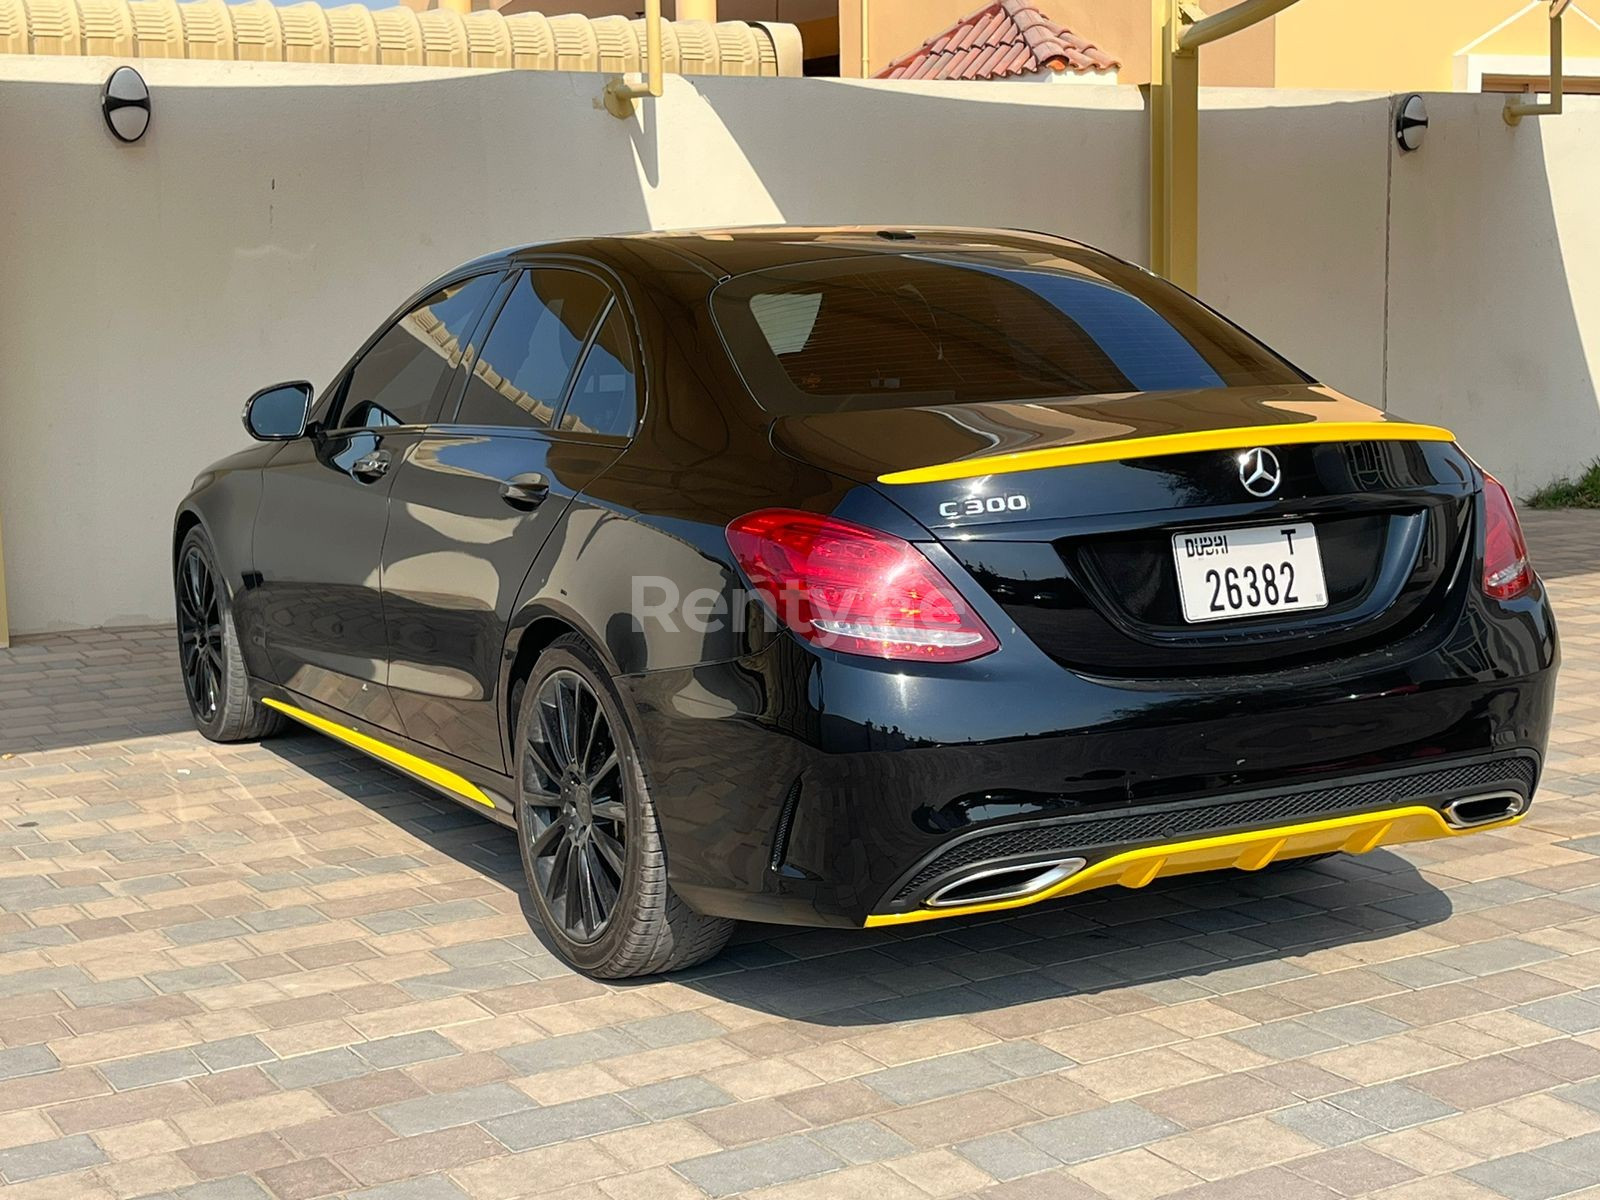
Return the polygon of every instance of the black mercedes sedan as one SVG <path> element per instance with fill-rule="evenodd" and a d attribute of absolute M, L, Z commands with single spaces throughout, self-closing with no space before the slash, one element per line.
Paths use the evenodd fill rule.
<path fill-rule="evenodd" d="M 206 469 L 178 508 L 172 543 L 182 673 L 197 727 L 219 742 L 264 737 L 295 721 L 348 743 L 517 831 L 534 907 L 557 950 L 583 971 L 613 978 L 685 967 L 718 953 L 738 919 L 861 928 L 1012 909 L 1093 889 L 1506 828 L 1527 812 L 1545 753 L 1558 651 L 1552 616 L 1506 491 L 1438 427 L 1404 422 L 1322 386 L 1191 296 L 1117 257 L 1046 235 L 969 229 L 775 228 L 593 238 L 514 249 L 460 266 L 401 305 L 320 393 L 301 381 L 257 392 L 243 417 L 257 444 Z"/>

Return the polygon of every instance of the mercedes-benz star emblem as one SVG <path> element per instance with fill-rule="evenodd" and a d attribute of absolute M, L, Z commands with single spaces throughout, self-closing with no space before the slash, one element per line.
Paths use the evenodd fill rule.
<path fill-rule="evenodd" d="M 1256 497 L 1269 497 L 1277 491 L 1282 481 L 1281 469 L 1277 456 L 1269 449 L 1258 447 L 1240 454 L 1238 458 L 1239 479 L 1246 490 Z"/>

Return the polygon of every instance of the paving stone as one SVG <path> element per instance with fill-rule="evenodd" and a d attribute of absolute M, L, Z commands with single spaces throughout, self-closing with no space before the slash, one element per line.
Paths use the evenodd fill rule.
<path fill-rule="evenodd" d="M 1226 1035 L 1229 1039 L 1257 1053 L 1273 1059 L 1286 1060 L 1304 1057 L 1342 1045 L 1341 1039 L 1315 1029 L 1297 1020 L 1283 1020 L 1233 1031 Z"/>
<path fill-rule="evenodd" d="M 276 1056 L 260 1039 L 252 1035 L 243 1035 L 200 1044 L 193 1048 L 196 1055 L 209 1071 L 220 1072 L 273 1061 Z"/>
<path fill-rule="evenodd" d="M 1593 1183 L 1600 1183 L 1600 1132 L 1592 1132 L 1560 1141 L 1530 1152 L 1535 1156 L 1584 1176 Z"/>
<path fill-rule="evenodd" d="M 432 1175 L 423 1178 L 391 1183 L 350 1193 L 350 1200 L 464 1200 L 469 1195 L 444 1175 Z"/>
<path fill-rule="evenodd" d="M 98 1069 L 115 1090 L 124 1091 L 206 1074 L 208 1069 L 193 1049 L 180 1049 L 104 1063 Z"/>
<path fill-rule="evenodd" d="M 981 1170 L 999 1180 L 1005 1181 L 1051 1169 L 1059 1165 L 1057 1159 L 1012 1132 L 992 1134 L 955 1145 L 953 1150 Z"/>
<path fill-rule="evenodd" d="M 61 989 L 62 995 L 76 1008 L 85 1008 L 125 1002 L 144 998 L 152 994 L 152 987 L 142 979 L 126 978 L 66 987 Z"/>
<path fill-rule="evenodd" d="M 80 1134 L 48 1141 L 27 1144 L 0 1151 L 0 1177 L 9 1183 L 15 1184 L 99 1165 L 108 1161 L 106 1155 L 90 1137 Z"/>
<path fill-rule="evenodd" d="M 24 1045 L 0 1051 L 0 1081 L 49 1072 L 61 1066 L 55 1054 L 44 1045 Z"/>
<path fill-rule="evenodd" d="M 1272 1113 L 1271 1119 L 1296 1133 L 1327 1146 L 1339 1146 L 1364 1139 L 1385 1132 L 1383 1127 L 1322 1100 L 1314 1100 Z"/>
<path fill-rule="evenodd" d="M 1122 1102 L 1099 1109 L 1064 1116 L 1019 1129 L 1019 1135 L 1065 1164 L 1071 1164 L 1085 1161 L 1143 1145 L 1182 1131 L 1182 1127 L 1131 1102 Z"/>
<path fill-rule="evenodd" d="M 513 1151 L 521 1151 L 578 1138 L 586 1138 L 643 1123 L 644 1118 L 616 1096 L 600 1096 L 524 1110 L 483 1122 L 484 1128 Z"/>
<path fill-rule="evenodd" d="M 1309 1012 L 1296 1018 L 1297 1022 L 1346 1044 L 1355 1044 L 1401 1033 L 1411 1028 L 1406 1023 L 1364 1005 L 1357 1004 L 1316 1012 Z"/>
<path fill-rule="evenodd" d="M 620 1029 L 607 1028 L 553 1037 L 497 1050 L 497 1054 L 521 1076 L 582 1065 L 642 1050 L 643 1045 Z"/>
<path fill-rule="evenodd" d="M 666 1120 L 733 1103 L 734 1098 L 721 1089 L 699 1077 L 686 1077 L 630 1089 L 619 1093 L 619 1097 L 637 1112 L 651 1120 Z"/>
<path fill-rule="evenodd" d="M 1525 1152 L 1498 1158 L 1459 1170 L 1460 1176 L 1511 1200 L 1546 1200 L 1576 1192 L 1595 1182 L 1594 1177 L 1583 1175 L 1530 1153 Z"/>
<path fill-rule="evenodd" d="M 1012 1078 L 1012 1073 L 975 1051 L 966 1051 L 888 1068 L 862 1076 L 859 1081 L 897 1104 L 911 1104 L 969 1091 Z"/>
<path fill-rule="evenodd" d="M 401 1136 L 410 1136 L 464 1124 L 481 1123 L 534 1107 L 535 1103 L 528 1095 L 504 1083 L 493 1083 L 449 1093 L 420 1097 L 384 1106 L 376 1110 L 376 1116 Z"/>
<path fill-rule="evenodd" d="M 1347 1146 L 1292 1161 L 1288 1166 L 1294 1173 L 1344 1196 L 1355 1197 L 1369 1196 L 1419 1178 L 1419 1171 L 1366 1147 Z"/>
<path fill-rule="evenodd" d="M 1520 1006 L 1512 1010 L 1516 1015 L 1568 1034 L 1590 1033 L 1600 1029 L 1600 1006 L 1573 994 L 1548 998 Z"/>
<path fill-rule="evenodd" d="M 1404 1083 L 1391 1082 L 1336 1094 L 1327 1098 L 1329 1103 L 1340 1109 L 1392 1131 L 1442 1118 L 1459 1110 Z"/>
<path fill-rule="evenodd" d="M 917 1147 L 873 1120 L 857 1120 L 812 1131 L 810 1138 L 851 1164 L 862 1164 L 881 1161 L 914 1153 Z"/>
<path fill-rule="evenodd" d="M 351 1049 L 339 1047 L 332 1049 L 288 1058 L 268 1063 L 262 1069 L 279 1087 L 288 1090 L 306 1088 L 354 1077 L 366 1073 L 370 1068 Z"/>
<path fill-rule="evenodd" d="M 662 1048 L 719 1037 L 727 1031 L 723 1027 L 698 1012 L 682 1012 L 625 1024 L 620 1028 L 623 1033 L 637 1040 L 641 1045 L 652 1048 Z"/>
<path fill-rule="evenodd" d="M 354 1047 L 354 1052 L 372 1066 L 382 1069 L 406 1066 L 421 1062 L 454 1056 L 461 1053 L 460 1048 L 436 1032 L 423 1031 L 373 1041 Z"/>
<path fill-rule="evenodd" d="M 759 1188 L 816 1176 L 846 1166 L 843 1159 L 809 1139 L 797 1135 L 730 1150 L 722 1151 L 675 1163 L 673 1168 L 710 1197 L 740 1196 Z"/>

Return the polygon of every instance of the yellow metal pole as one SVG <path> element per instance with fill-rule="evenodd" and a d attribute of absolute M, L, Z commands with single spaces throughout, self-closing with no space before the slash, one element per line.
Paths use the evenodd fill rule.
<path fill-rule="evenodd" d="M 0 530 L 0 650 L 10 646 L 10 637 L 6 588 L 3 536 L 3 530 Z"/>
<path fill-rule="evenodd" d="M 1563 14 L 1571 0 L 1552 0 L 1550 16 L 1550 100 L 1543 104 L 1517 101 L 1513 98 L 1508 100 L 1504 113 L 1506 123 L 1514 127 L 1526 116 L 1561 115 L 1564 105 L 1564 53 Z"/>
<path fill-rule="evenodd" d="M 1150 268 L 1188 291 L 1198 286 L 1198 135 L 1199 47 L 1236 33 L 1291 7 L 1298 0 L 1244 0 L 1218 15 L 1208 17 L 1190 0 L 1153 0 L 1152 80 L 1149 103 L 1150 169 Z"/>
<path fill-rule="evenodd" d="M 1197 12 L 1194 22 L 1183 32 L 1178 43 L 1181 48 L 1192 50 L 1242 31 L 1292 6 L 1299 0 L 1241 0 L 1241 2 L 1222 12 L 1208 17 Z"/>
<path fill-rule="evenodd" d="M 1171 55 L 1167 89 L 1170 96 L 1169 122 L 1170 144 L 1167 185 L 1169 195 L 1168 280 L 1191 293 L 1198 289 L 1198 203 L 1199 59 L 1197 51 L 1180 48 Z"/>
<path fill-rule="evenodd" d="M 631 117 L 635 110 L 635 100 L 648 97 L 660 98 L 664 90 L 663 68 L 661 0 L 646 0 L 646 73 L 642 83 L 630 83 L 622 76 L 613 77 L 606 85 L 602 98 L 604 106 L 611 114 L 621 119 Z"/>
<path fill-rule="evenodd" d="M 1171 197 L 1169 188 L 1171 139 L 1170 134 L 1171 97 L 1170 81 L 1173 40 L 1169 31 L 1177 16 L 1177 0 L 1152 0 L 1151 81 L 1148 100 L 1149 132 L 1149 268 L 1156 273 L 1166 277 L 1170 268 L 1170 225 Z"/>
<path fill-rule="evenodd" d="M 870 0 L 859 0 L 860 30 L 860 62 L 861 78 L 868 79 L 874 75 L 871 64 L 870 43 Z"/>

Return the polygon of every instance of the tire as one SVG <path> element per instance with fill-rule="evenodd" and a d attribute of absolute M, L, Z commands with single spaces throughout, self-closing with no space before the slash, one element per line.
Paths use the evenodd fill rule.
<path fill-rule="evenodd" d="M 174 582 L 179 634 L 179 664 L 192 717 L 199 732 L 209 740 L 225 743 L 258 740 L 283 732 L 287 718 L 251 698 L 249 684 L 231 608 L 231 599 L 217 567 L 215 554 L 203 529 L 196 525 L 184 538 L 177 553 Z"/>
<path fill-rule="evenodd" d="M 533 905 L 559 953 L 581 971 L 599 978 L 622 978 L 673 971 L 707 961 L 725 948 L 735 922 L 697 914 L 675 895 L 669 883 L 660 826 L 626 712 L 603 666 L 580 636 L 566 635 L 553 642 L 538 659 L 517 704 L 515 761 L 518 840 Z M 577 735 L 564 746 L 561 731 L 569 713 Z M 586 710 L 605 722 L 584 726 Z M 609 896 L 610 910 L 599 919 Z"/>

